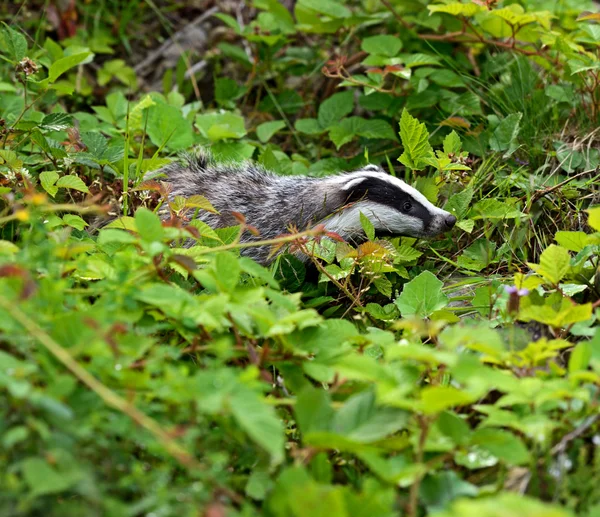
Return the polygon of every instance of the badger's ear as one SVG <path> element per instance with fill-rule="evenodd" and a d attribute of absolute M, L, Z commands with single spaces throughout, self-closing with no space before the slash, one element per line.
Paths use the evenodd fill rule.
<path fill-rule="evenodd" d="M 351 191 L 364 182 L 369 178 L 362 176 L 364 177 L 358 177 L 352 178 L 347 181 L 341 186 L 341 190 L 346 192 Z"/>
<path fill-rule="evenodd" d="M 360 169 L 361 171 L 372 172 L 381 172 L 385 173 L 384 169 L 381 167 L 377 165 L 373 164 L 368 164 L 366 165 Z"/>

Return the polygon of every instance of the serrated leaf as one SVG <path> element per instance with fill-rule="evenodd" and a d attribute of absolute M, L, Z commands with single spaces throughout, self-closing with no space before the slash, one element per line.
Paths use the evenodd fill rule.
<path fill-rule="evenodd" d="M 588 244 L 588 236 L 585 232 L 577 231 L 558 231 L 555 235 L 555 239 L 559 245 L 565 248 L 570 251 L 579 252 Z"/>
<path fill-rule="evenodd" d="M 425 271 L 411 281 L 404 285 L 401 295 L 394 302 L 400 310 L 403 317 L 410 316 L 417 316 L 423 318 L 429 317 L 432 313 L 443 308 L 448 305 L 448 297 L 442 292 L 443 282 L 439 281 L 430 271 Z"/>
<path fill-rule="evenodd" d="M 418 170 L 422 169 L 424 165 L 422 161 L 424 158 L 432 156 L 433 152 L 428 140 L 429 134 L 424 123 L 420 123 L 417 119 L 411 116 L 406 109 L 403 109 L 400 122 L 400 135 L 404 151 L 399 160 L 403 164 L 407 167 L 414 170 Z"/>
<path fill-rule="evenodd" d="M 520 129 L 520 122 L 522 117 L 522 113 L 513 113 L 502 120 L 494 130 L 492 135 L 489 140 L 490 148 L 495 151 L 507 151 L 504 155 L 506 157 L 513 153 L 518 148 L 517 139 Z"/>
<path fill-rule="evenodd" d="M 479 428 L 473 434 L 471 442 L 489 452 L 502 461 L 514 465 L 519 465 L 527 463 L 530 458 L 530 453 L 521 440 L 508 431 L 499 429 L 485 428 Z"/>
<path fill-rule="evenodd" d="M 334 0 L 299 0 L 297 5 L 307 8 L 316 12 L 322 14 L 335 18 L 347 18 L 353 13 L 341 3 Z"/>
<path fill-rule="evenodd" d="M 427 414 L 433 414 L 438 413 L 452 407 L 471 403 L 475 398 L 474 396 L 451 386 L 427 386 L 421 390 L 421 402 L 420 407 L 423 412 Z"/>
<path fill-rule="evenodd" d="M 318 115 L 318 123 L 323 128 L 328 128 L 333 124 L 352 112 L 354 108 L 353 101 L 354 96 L 352 91 L 344 91 L 333 95 L 327 99 L 319 106 Z"/>
<path fill-rule="evenodd" d="M 60 175 L 55 171 L 45 171 L 40 173 L 39 177 L 42 188 L 52 197 L 54 197 L 58 191 L 58 187 L 55 185 Z"/>
<path fill-rule="evenodd" d="M 3 51 L 9 55 L 13 62 L 19 62 L 24 58 L 27 52 L 27 39 L 19 32 L 11 28 L 5 23 L 3 23 L 3 27 L 0 34 L 4 43 L 2 46 Z"/>
<path fill-rule="evenodd" d="M 70 175 L 60 177 L 56 183 L 56 186 L 60 188 L 68 188 L 86 193 L 89 193 L 89 189 L 81 179 L 78 176 Z"/>
<path fill-rule="evenodd" d="M 317 119 L 311 118 L 297 119 L 294 126 L 297 131 L 307 134 L 314 135 L 322 134 L 325 130 L 319 123 Z"/>
<path fill-rule="evenodd" d="M 470 219 L 463 219 L 465 220 L 458 221 L 456 224 L 457 227 L 467 232 L 467 233 L 471 233 L 474 227 L 474 221 Z"/>
<path fill-rule="evenodd" d="M 563 279 L 570 269 L 570 262 L 571 258 L 567 250 L 561 246 L 551 245 L 547 248 L 546 248 L 540 257 L 540 261 L 539 265 L 535 264 L 530 264 L 537 274 L 541 276 L 547 281 L 553 285 L 557 285 Z"/>
<path fill-rule="evenodd" d="M 468 211 L 473 195 L 473 189 L 469 187 L 458 193 L 453 195 L 449 198 L 447 203 L 445 204 L 444 209 L 457 217 L 457 219 L 462 220 L 466 215 Z"/>
<path fill-rule="evenodd" d="M 513 207 L 496 199 L 484 199 L 479 201 L 473 206 L 469 212 L 469 217 L 474 220 L 483 219 L 511 219 L 523 217 L 525 214 Z"/>
<path fill-rule="evenodd" d="M 73 121 L 72 116 L 66 113 L 52 113 L 45 116 L 39 126 L 40 130 L 55 131 L 62 131 L 73 126 Z"/>
<path fill-rule="evenodd" d="M 55 82 L 60 76 L 72 68 L 78 65 L 94 54 L 91 52 L 84 52 L 60 58 L 50 66 L 48 74 L 48 79 L 51 84 Z"/>
<path fill-rule="evenodd" d="M 114 228 L 132 231 L 137 231 L 134 217 L 127 216 L 123 216 L 111 222 L 104 227 L 107 229 Z"/>
<path fill-rule="evenodd" d="M 443 143 L 443 147 L 444 153 L 448 155 L 453 154 L 455 155 L 460 153 L 462 147 L 462 143 L 457 133 L 453 130 L 452 132 L 447 135 L 444 139 Z"/>

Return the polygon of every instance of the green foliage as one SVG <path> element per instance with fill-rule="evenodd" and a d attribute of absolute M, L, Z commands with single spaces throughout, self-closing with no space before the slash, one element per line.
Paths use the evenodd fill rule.
<path fill-rule="evenodd" d="M 195 8 L 168 3 L 78 3 L 62 15 L 59 32 L 46 33 L 56 22 L 27 9 L 10 10 L 11 25 L 0 25 L 0 389 L 1 515 L 193 515 L 478 516 L 596 516 L 600 507 L 597 402 L 600 383 L 600 209 L 597 205 L 599 30 L 591 2 L 531 0 L 520 2 L 344 2 L 337 0 L 298 0 L 292 11 L 276 0 L 256 0 L 249 11 L 223 11 L 202 22 L 220 36 L 198 55 L 191 49 L 160 71 L 162 92 L 153 91 L 139 63 L 159 44 L 160 27 L 188 18 Z M 280 174 L 321 176 L 374 163 L 415 186 L 427 199 L 457 216 L 456 229 L 433 241 L 379 236 L 366 214 L 359 215 L 366 242 L 346 243 L 318 228 L 273 239 L 273 252 L 281 252 L 268 269 L 241 255 L 240 232 L 251 231 L 252 220 L 227 228 L 212 228 L 194 215 L 216 210 L 203 195 L 169 197 L 170 188 L 152 173 L 194 145 L 210 147 L 219 161 L 252 159 Z M 103 226 L 95 217 L 106 211 L 123 216 Z M 71 37 L 56 40 L 71 20 L 78 25 Z"/>

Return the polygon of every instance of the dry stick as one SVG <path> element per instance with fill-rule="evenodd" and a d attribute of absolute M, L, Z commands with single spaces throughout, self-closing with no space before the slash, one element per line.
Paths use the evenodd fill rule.
<path fill-rule="evenodd" d="M 108 388 L 86 370 L 70 355 L 68 351 L 55 341 L 40 327 L 16 306 L 4 297 L 0 297 L 0 306 L 7 312 L 84 384 L 97 394 L 106 404 L 129 416 L 132 420 L 148 431 L 162 444 L 169 454 L 185 467 L 191 469 L 203 469 L 204 467 L 180 445 L 163 430 L 157 422 Z"/>

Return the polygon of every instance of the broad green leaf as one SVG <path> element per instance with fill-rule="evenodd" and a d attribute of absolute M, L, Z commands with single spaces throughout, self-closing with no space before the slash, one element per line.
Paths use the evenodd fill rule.
<path fill-rule="evenodd" d="M 439 12 L 459 16 L 471 17 L 485 9 L 483 6 L 475 3 L 469 3 L 451 2 L 443 5 L 428 5 L 427 7 L 431 13 Z"/>
<path fill-rule="evenodd" d="M 354 96 L 352 91 L 344 91 L 333 95 L 327 99 L 319 106 L 318 115 L 318 123 L 323 128 L 328 128 L 353 111 L 354 107 Z"/>
<path fill-rule="evenodd" d="M 494 130 L 489 140 L 490 148 L 495 151 L 506 151 L 505 157 L 513 153 L 518 148 L 517 139 L 520 129 L 520 122 L 522 117 L 522 113 L 513 113 L 502 120 Z"/>
<path fill-rule="evenodd" d="M 83 230 L 88 224 L 79 216 L 72 214 L 67 214 L 63 216 L 63 221 L 68 225 L 78 230 Z"/>
<path fill-rule="evenodd" d="M 54 131 L 62 131 L 68 128 L 73 126 L 73 117 L 66 113 L 52 113 L 45 116 L 39 126 L 39 130 Z"/>
<path fill-rule="evenodd" d="M 463 498 L 455 502 L 449 508 L 431 513 L 432 517 L 547 517 L 574 517 L 574 513 L 557 505 L 545 503 L 533 498 L 520 495 L 516 493 L 503 491 L 497 495 L 484 497 L 475 499 Z"/>
<path fill-rule="evenodd" d="M 577 231 L 558 231 L 555 235 L 555 239 L 559 245 L 565 248 L 570 251 L 579 252 L 588 244 L 588 236 L 585 232 Z"/>
<path fill-rule="evenodd" d="M 284 121 L 272 121 L 261 124 L 256 128 L 256 132 L 259 139 L 263 144 L 269 141 L 273 135 L 277 133 L 280 129 L 284 128 L 286 125 Z"/>
<path fill-rule="evenodd" d="M 80 191 L 85 193 L 89 193 L 89 189 L 82 180 L 77 176 L 71 175 L 67 175 L 59 178 L 57 182 L 56 181 L 56 186 L 60 188 L 68 188 Z"/>
<path fill-rule="evenodd" d="M 596 231 L 600 232 L 600 206 L 596 206 L 588 209 L 588 224 Z"/>
<path fill-rule="evenodd" d="M 146 130 L 153 144 L 158 147 L 165 146 L 169 149 L 174 150 L 179 150 L 190 147 L 194 141 L 192 124 L 182 115 L 180 108 L 159 102 L 147 108 L 149 112 L 147 120 Z"/>
<path fill-rule="evenodd" d="M 432 156 L 432 149 L 428 140 L 429 134 L 424 123 L 420 123 L 417 119 L 411 116 L 405 108 L 401 114 L 400 127 L 400 135 L 404 151 L 398 160 L 403 164 L 410 169 L 419 170 L 424 168 L 423 159 Z"/>
<path fill-rule="evenodd" d="M 592 355 L 592 346 L 589 341 L 585 341 L 578 343 L 572 351 L 569 358 L 568 369 L 571 374 L 579 371 L 586 370 L 589 366 Z"/>
<path fill-rule="evenodd" d="M 46 192 L 51 196 L 54 197 L 58 191 L 58 188 L 55 184 L 59 178 L 59 174 L 55 171 L 44 171 L 40 173 L 39 177 L 41 185 Z"/>
<path fill-rule="evenodd" d="M 540 257 L 540 261 L 539 265 L 535 264 L 530 264 L 530 267 L 535 270 L 538 275 L 542 276 L 545 280 L 553 285 L 557 285 L 565 276 L 569 271 L 571 258 L 567 250 L 561 246 L 551 245 L 547 248 L 546 248 Z"/>
<path fill-rule="evenodd" d="M 468 404 L 474 401 L 476 397 L 470 394 L 450 386 L 427 386 L 421 390 L 421 402 L 420 407 L 423 412 L 427 414 L 433 414 L 438 413 L 452 407 Z"/>
<path fill-rule="evenodd" d="M 54 83 L 60 76 L 72 68 L 87 60 L 89 57 L 93 56 L 93 53 L 88 51 L 64 57 L 57 60 L 49 67 L 48 78 L 50 84 Z"/>
<path fill-rule="evenodd" d="M 325 130 L 325 128 L 321 127 L 318 120 L 313 118 L 297 119 L 294 126 L 297 131 L 308 134 L 315 135 L 322 134 Z"/>
<path fill-rule="evenodd" d="M 109 229 L 110 228 L 114 228 L 132 231 L 137 231 L 134 217 L 124 216 L 113 220 L 103 228 Z"/>
<path fill-rule="evenodd" d="M 307 8 L 316 12 L 322 14 L 335 18 L 346 18 L 352 15 L 350 10 L 345 7 L 343 3 L 333 0 L 299 0 L 297 5 Z"/>
<path fill-rule="evenodd" d="M 511 219 L 523 217 L 526 214 L 524 214 L 515 208 L 503 202 L 496 199 L 482 199 L 473 206 L 469 212 L 468 217 L 473 220 L 486 219 Z"/>
<path fill-rule="evenodd" d="M 239 139 L 246 135 L 245 122 L 243 117 L 229 112 L 219 113 L 201 114 L 196 117 L 195 124 L 202 135 L 214 142 L 220 141 L 226 139 Z"/>
<path fill-rule="evenodd" d="M 164 230 L 158 216 L 151 211 L 141 206 L 135 213 L 135 225 L 140 237 L 144 240 L 149 242 L 154 241 L 161 241 L 164 234 Z"/>
<path fill-rule="evenodd" d="M 4 43 L 1 47 L 0 52 L 8 54 L 12 61 L 16 63 L 22 60 L 27 53 L 27 40 L 20 32 L 10 27 L 5 23 L 3 21 L 3 26 L 0 32 L 0 36 Z"/>
<path fill-rule="evenodd" d="M 54 494 L 66 491 L 78 481 L 79 476 L 69 475 L 63 472 L 59 472 L 43 459 L 35 457 L 30 457 L 22 462 L 21 467 L 24 479 L 30 489 L 30 497 L 36 497 L 47 494 Z"/>
<path fill-rule="evenodd" d="M 285 435 L 281 420 L 277 415 L 272 407 L 266 404 L 264 400 L 257 394 L 249 390 L 238 390 L 232 396 L 229 402 L 233 416 L 241 427 L 256 443 L 262 447 L 269 453 L 274 464 L 278 464 L 282 462 L 284 458 Z"/>
<path fill-rule="evenodd" d="M 447 135 L 444 139 L 443 143 L 443 147 L 444 153 L 448 155 L 453 154 L 455 155 L 461 152 L 462 144 L 460 138 L 454 129 L 452 132 Z"/>
<path fill-rule="evenodd" d="M 304 434 L 317 431 L 325 431 L 330 429 L 334 414 L 330 404 L 330 397 L 326 391 L 310 387 L 305 389 L 298 395 L 295 406 L 295 415 L 300 431 Z"/>
<path fill-rule="evenodd" d="M 232 253 L 222 252 L 216 255 L 214 260 L 216 280 L 220 289 L 226 292 L 233 292 L 239 280 L 241 272 L 241 268 L 237 259 Z"/>
<path fill-rule="evenodd" d="M 469 187 L 453 195 L 449 198 L 447 203 L 445 204 L 444 209 L 449 212 L 456 216 L 459 220 L 463 219 L 466 215 L 468 211 L 473 195 L 473 189 Z"/>
<path fill-rule="evenodd" d="M 441 309 L 448 305 L 448 297 L 442 292 L 443 282 L 439 281 L 430 271 L 425 271 L 409 282 L 405 284 L 401 294 L 394 302 L 400 310 L 403 317 L 410 316 L 417 316 L 422 318 L 426 318 L 436 311 Z"/>
<path fill-rule="evenodd" d="M 361 46 L 362 50 L 368 53 L 385 56 L 392 57 L 398 54 L 402 47 L 402 40 L 395 36 L 389 35 L 377 35 L 375 36 L 367 37 L 362 42 Z"/>
<path fill-rule="evenodd" d="M 479 428 L 472 434 L 471 443 L 478 446 L 496 456 L 499 460 L 511 465 L 522 465 L 528 463 L 530 459 L 530 454 L 527 448 L 520 439 L 510 432 L 505 430 L 489 428 Z"/>
<path fill-rule="evenodd" d="M 471 429 L 464 419 L 452 412 L 448 411 L 444 411 L 439 416 L 437 420 L 437 426 L 440 431 L 451 439 L 457 445 L 463 445 L 469 441 L 469 437 L 471 433 Z"/>

